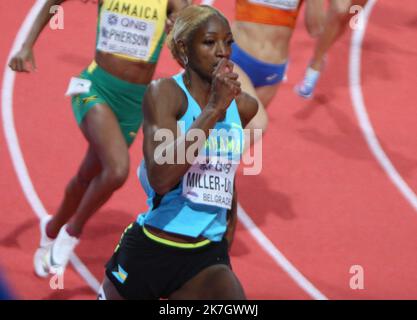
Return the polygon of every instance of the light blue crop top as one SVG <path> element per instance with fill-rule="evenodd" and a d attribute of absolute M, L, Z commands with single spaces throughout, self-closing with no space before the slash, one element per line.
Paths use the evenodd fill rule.
<path fill-rule="evenodd" d="M 226 113 L 225 118 L 217 123 L 206 142 L 199 155 L 203 154 L 207 164 L 194 163 L 181 180 L 179 184 L 163 196 L 157 195 L 150 184 L 147 175 L 145 161 L 141 162 L 137 173 L 142 186 L 147 196 L 148 212 L 138 215 L 137 222 L 141 225 L 148 225 L 168 232 L 196 238 L 202 236 L 213 241 L 221 241 L 227 227 L 227 211 L 230 207 L 233 194 L 233 187 L 235 171 L 240 160 L 244 144 L 244 136 L 241 122 L 236 102 L 233 100 Z M 183 73 L 173 76 L 173 78 L 186 95 L 188 100 L 187 110 L 180 120 L 183 128 L 188 131 L 195 120 L 201 114 L 201 108 L 188 91 L 183 81 Z"/>

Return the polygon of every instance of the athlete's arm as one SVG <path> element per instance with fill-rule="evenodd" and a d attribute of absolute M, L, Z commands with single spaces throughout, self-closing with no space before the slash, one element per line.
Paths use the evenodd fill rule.
<path fill-rule="evenodd" d="M 256 99 L 246 93 L 242 92 L 236 99 L 236 101 L 243 128 L 247 127 L 246 126 L 256 114 L 258 110 L 258 103 Z M 234 183 L 233 197 L 232 201 L 232 205 L 230 210 L 228 210 L 227 225 L 227 230 L 224 237 L 228 240 L 229 251 L 232 245 L 236 228 L 237 220 L 237 196 L 236 183 Z"/>
<path fill-rule="evenodd" d="M 53 15 L 53 13 L 50 13 L 50 8 L 55 5 L 61 5 L 65 0 L 47 0 L 41 10 L 34 22 L 31 28 L 31 30 L 24 42 L 22 47 L 18 53 L 13 56 L 9 63 L 9 67 L 13 70 L 19 72 L 27 72 L 31 71 L 27 68 L 26 63 L 30 63 L 32 67 L 32 71 L 36 69 L 36 65 L 35 60 L 32 49 L 38 37 Z"/>
<path fill-rule="evenodd" d="M 143 105 L 144 120 L 143 124 L 144 140 L 143 149 L 149 181 L 156 193 L 163 195 L 176 186 L 195 160 L 199 150 L 203 147 L 209 132 L 224 115 L 233 98 L 240 93 L 240 84 L 236 84 L 237 74 L 225 70 L 231 65 L 227 60 L 223 59 L 216 68 L 209 102 L 187 132 L 181 135 L 177 135 L 177 121 L 183 113 L 187 102 L 183 92 L 171 79 L 166 79 L 155 81 L 149 86 L 145 94 Z M 177 155 L 185 152 L 183 161 L 178 161 Z M 199 140 L 193 135 L 196 130 L 200 136 Z M 159 135 L 161 139 L 155 139 Z M 171 135 L 172 139 L 166 139 Z M 174 161 L 166 163 L 170 159 Z"/>
<path fill-rule="evenodd" d="M 227 229 L 225 235 L 225 237 L 228 242 L 228 247 L 230 251 L 233 242 L 236 229 L 237 221 L 237 198 L 236 183 L 234 182 L 233 198 L 232 201 L 231 209 L 227 211 Z"/>
<path fill-rule="evenodd" d="M 178 15 L 180 11 L 189 5 L 192 4 L 192 0 L 170 0 L 168 3 L 168 11 L 166 24 L 165 28 L 165 32 L 168 34 L 171 30 L 175 21 L 175 20 Z"/>
<path fill-rule="evenodd" d="M 305 17 L 305 25 L 308 32 L 312 37 L 316 37 L 320 35 L 323 29 L 326 12 L 324 2 L 323 0 L 306 0 Z"/>
<path fill-rule="evenodd" d="M 182 9 L 191 4 L 192 4 L 192 0 L 169 0 L 168 5 L 168 13 L 173 13 L 173 12 L 182 10 Z"/>
<path fill-rule="evenodd" d="M 238 107 L 240 117 L 242 124 L 242 126 L 244 129 L 247 125 L 252 119 L 256 114 L 258 110 L 258 104 L 257 100 L 250 95 L 244 92 L 243 92 L 236 98 L 236 102 Z"/>

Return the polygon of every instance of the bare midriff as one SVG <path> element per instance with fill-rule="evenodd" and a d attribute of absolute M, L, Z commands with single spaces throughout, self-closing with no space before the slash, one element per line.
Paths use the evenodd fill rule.
<path fill-rule="evenodd" d="M 279 64 L 284 63 L 288 59 L 289 43 L 294 29 L 284 26 L 279 26 L 255 23 L 251 22 L 237 21 L 232 25 L 232 30 L 235 42 L 239 45 L 240 48 L 255 58 L 264 62 L 274 64 Z"/>
<path fill-rule="evenodd" d="M 120 79 L 131 83 L 140 84 L 148 84 L 151 82 L 154 72 L 156 68 L 156 63 L 150 63 L 146 62 L 129 60 L 124 58 L 119 57 L 112 54 L 100 51 L 96 51 L 95 58 L 96 63 L 103 69 L 107 72 Z"/>

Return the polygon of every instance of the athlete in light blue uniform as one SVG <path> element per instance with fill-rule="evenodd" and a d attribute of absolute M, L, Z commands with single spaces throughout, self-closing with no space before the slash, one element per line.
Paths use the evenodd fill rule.
<path fill-rule="evenodd" d="M 220 156 L 231 161 L 223 163 L 223 167 L 230 167 L 229 177 L 221 184 L 216 185 L 212 178 L 212 183 L 206 182 L 204 178 L 209 179 L 213 176 L 207 175 L 199 176 L 198 184 L 202 187 L 194 186 L 189 171 L 200 164 L 194 164 L 181 181 L 174 189 L 162 196 L 158 195 L 150 185 L 146 172 L 145 162 L 142 161 L 138 174 L 142 185 L 148 197 L 149 209 L 147 213 L 139 216 L 137 221 L 141 226 L 148 225 L 165 231 L 195 238 L 202 236 L 213 241 L 221 241 L 226 228 L 227 207 L 231 207 L 232 190 L 227 190 L 227 182 L 233 185 L 234 173 L 240 158 L 244 144 L 244 138 L 242 126 L 236 102 L 234 99 L 227 110 L 225 118 L 221 121 L 217 122 L 214 128 L 218 133 L 222 128 L 224 134 L 212 134 L 207 141 L 204 148 L 205 154 L 216 158 Z M 188 107 L 186 112 L 177 123 L 188 131 L 196 118 L 200 117 L 201 109 L 185 86 L 182 73 L 172 77 L 186 94 L 188 102 Z M 206 201 L 193 202 L 195 197 L 192 190 L 185 194 L 183 184 L 187 185 L 187 181 L 189 185 L 193 184 L 194 188 L 206 195 Z M 213 188 L 217 192 L 223 191 L 228 197 L 217 197 L 217 199 L 210 198 L 208 193 L 204 193 L 204 183 L 211 192 Z M 218 170 L 223 169 L 220 163 Z"/>
<path fill-rule="evenodd" d="M 234 179 L 244 145 L 243 129 L 256 114 L 258 107 L 256 100 L 241 91 L 237 73 L 233 72 L 233 64 L 230 59 L 233 37 L 227 20 L 217 9 L 207 6 L 190 6 L 180 13 L 168 38 L 168 43 L 174 57 L 186 71 L 171 78 L 156 80 L 150 84 L 144 97 L 143 148 L 145 161 L 140 165 L 139 178 L 147 196 L 148 210 L 127 228 L 112 257 L 106 265 L 106 275 L 98 298 L 103 299 L 245 299 L 242 286 L 232 270 L 228 252 L 232 242 L 237 218 L 237 196 Z M 172 140 L 167 139 L 171 132 Z"/>

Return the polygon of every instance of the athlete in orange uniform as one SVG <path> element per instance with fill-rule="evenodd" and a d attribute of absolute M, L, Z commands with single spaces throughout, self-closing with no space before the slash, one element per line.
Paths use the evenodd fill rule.
<path fill-rule="evenodd" d="M 302 3 L 306 2 L 306 10 L 305 21 L 307 29 L 312 36 L 318 35 L 321 29 L 323 0 L 236 0 L 236 20 L 232 27 L 235 41 L 231 58 L 236 65 L 235 69 L 239 76 L 243 90 L 256 98 L 259 104 L 258 113 L 248 126 L 249 128 L 266 130 L 268 119 L 265 109 L 273 98 L 281 81 L 284 77 L 288 62 L 289 44 Z"/>
<path fill-rule="evenodd" d="M 325 55 L 331 47 L 344 32 L 352 17 L 358 13 L 358 7 L 355 6 L 363 7 L 367 2 L 367 0 L 331 0 L 327 11 L 323 28 L 323 31 L 318 38 L 314 49 L 314 53 L 309 65 L 306 70 L 304 78 L 295 88 L 295 92 L 300 96 L 304 98 L 309 98 L 313 96 L 314 90 L 324 65 Z"/>

